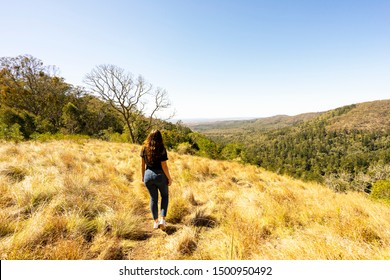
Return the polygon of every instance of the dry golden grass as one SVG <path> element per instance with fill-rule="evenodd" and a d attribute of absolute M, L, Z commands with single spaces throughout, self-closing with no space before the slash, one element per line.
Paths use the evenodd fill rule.
<path fill-rule="evenodd" d="M 76 142 L 68 141 L 10 143 L 0 142 L 0 259 L 197 259 L 201 260 L 254 259 L 333 259 L 390 259 L 390 205 L 369 199 L 365 194 L 357 193 L 338 194 L 321 185 L 306 183 L 272 173 L 256 167 L 232 162 L 216 161 L 169 152 L 169 165 L 174 182 L 170 189 L 170 201 L 167 219 L 169 225 L 166 232 L 152 229 L 152 219 L 149 210 L 149 195 L 141 181 L 139 152 L 141 146 L 119 143 L 110 143 L 94 140 L 85 140 Z"/>

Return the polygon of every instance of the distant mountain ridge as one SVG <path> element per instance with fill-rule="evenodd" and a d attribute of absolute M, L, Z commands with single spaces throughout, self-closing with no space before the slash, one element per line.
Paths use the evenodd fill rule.
<path fill-rule="evenodd" d="M 231 136 L 242 133 L 255 132 L 265 132 L 290 126 L 309 120 L 320 115 L 322 113 L 305 113 L 294 116 L 282 115 L 278 115 L 270 117 L 252 119 L 248 120 L 229 120 L 212 122 L 202 123 L 190 123 L 186 125 L 193 130 L 200 132 L 208 136 L 212 137 L 218 135 L 222 133 L 226 136 Z"/>
<path fill-rule="evenodd" d="M 332 130 L 363 130 L 368 131 L 376 130 L 385 131 L 390 130 L 390 99 L 385 100 L 381 100 L 354 104 L 341 107 L 323 112 L 317 112 L 305 113 L 294 116 L 282 115 L 278 115 L 270 117 L 247 120 L 240 120 L 220 121 L 204 123 L 188 124 L 190 128 L 209 136 L 217 135 L 222 133 L 226 135 L 231 135 L 239 133 L 254 132 L 266 132 L 272 130 L 296 125 L 317 118 L 321 118 L 327 121 L 327 129 Z"/>

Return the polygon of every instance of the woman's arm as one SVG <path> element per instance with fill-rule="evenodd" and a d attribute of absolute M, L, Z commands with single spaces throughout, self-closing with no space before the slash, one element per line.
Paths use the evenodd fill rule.
<path fill-rule="evenodd" d="M 169 187 L 172 183 L 172 179 L 170 175 L 168 166 L 167 161 L 162 161 L 161 164 L 163 170 L 165 174 L 168 179 L 168 185 Z"/>
<path fill-rule="evenodd" d="M 143 183 L 144 181 L 145 167 L 145 161 L 143 157 L 142 156 L 141 166 L 142 180 Z"/>

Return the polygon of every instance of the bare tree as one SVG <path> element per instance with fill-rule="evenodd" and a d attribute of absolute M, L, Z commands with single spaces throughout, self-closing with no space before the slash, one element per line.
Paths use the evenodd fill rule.
<path fill-rule="evenodd" d="M 125 72 L 125 70 L 114 65 L 108 65 L 107 64 L 97 66 L 85 77 L 84 81 L 89 87 L 91 91 L 99 96 L 110 104 L 114 109 L 120 113 L 128 129 L 132 143 L 140 143 L 140 126 L 142 122 L 142 131 L 151 129 L 153 125 L 153 121 L 156 117 L 157 112 L 169 108 L 170 104 L 166 90 L 158 88 L 153 90 L 153 86 L 145 81 L 141 75 L 134 79 L 131 73 Z"/>

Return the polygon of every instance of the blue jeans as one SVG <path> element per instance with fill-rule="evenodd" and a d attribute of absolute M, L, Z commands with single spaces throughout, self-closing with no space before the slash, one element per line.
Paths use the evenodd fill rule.
<path fill-rule="evenodd" d="M 161 208 L 160 216 L 165 217 L 167 213 L 168 203 L 169 198 L 168 197 L 168 180 L 166 176 L 162 170 L 156 170 L 146 169 L 144 176 L 144 183 L 147 188 L 150 195 L 150 207 L 154 220 L 158 219 L 158 192 L 160 192 L 161 198 L 161 204 L 160 208 Z"/>

